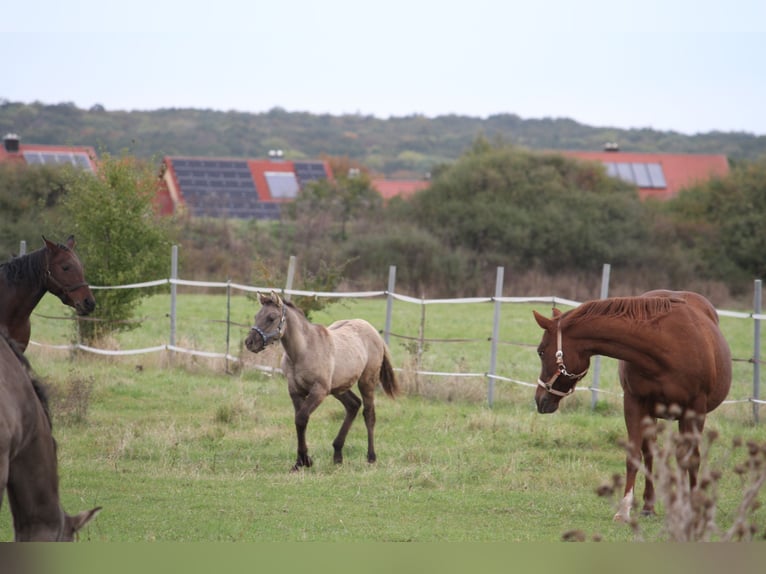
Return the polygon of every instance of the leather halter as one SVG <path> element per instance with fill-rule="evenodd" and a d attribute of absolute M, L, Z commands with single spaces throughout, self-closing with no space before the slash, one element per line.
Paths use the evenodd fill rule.
<path fill-rule="evenodd" d="M 565 366 L 563 358 L 562 337 L 561 328 L 557 324 L 557 350 L 555 355 L 557 367 L 557 371 L 549 378 L 547 382 L 538 377 L 538 385 L 542 387 L 551 394 L 561 397 L 568 396 L 574 392 L 576 383 L 584 377 L 588 373 L 588 368 L 578 374 L 570 373 Z M 559 391 L 553 388 L 553 384 L 561 375 L 573 381 L 572 387 L 566 392 Z"/>
<path fill-rule="evenodd" d="M 54 277 L 53 276 L 49 268 L 48 268 L 45 275 L 46 282 L 52 284 L 54 288 L 58 289 L 63 294 L 68 294 L 77 290 L 83 287 L 89 287 L 88 282 L 83 282 L 79 283 L 69 286 L 65 286 Z"/>
<path fill-rule="evenodd" d="M 273 343 L 280 341 L 284 332 L 284 328 L 286 321 L 286 307 L 284 303 L 281 304 L 282 311 L 280 320 L 276 330 L 266 333 L 256 325 L 251 328 L 251 332 L 253 331 L 259 334 L 262 339 L 264 348 Z"/>
<path fill-rule="evenodd" d="M 47 283 L 51 284 L 54 288 L 59 290 L 61 295 L 67 295 L 83 287 L 90 287 L 86 281 L 69 286 L 65 286 L 53 276 L 51 272 L 49 256 L 46 253 L 47 268 L 45 274 L 45 279 Z M 59 247 L 66 251 L 70 251 L 68 247 L 61 245 Z"/>

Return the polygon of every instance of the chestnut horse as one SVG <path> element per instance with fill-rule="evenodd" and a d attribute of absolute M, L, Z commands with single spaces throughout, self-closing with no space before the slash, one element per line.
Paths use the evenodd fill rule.
<path fill-rule="evenodd" d="M 368 439 L 367 461 L 371 463 L 375 462 L 374 436 L 375 416 L 374 391 L 380 381 L 386 394 L 394 398 L 398 392 L 398 383 L 392 367 L 388 350 L 381 336 L 371 324 L 361 319 L 340 320 L 327 327 L 309 322 L 301 310 L 272 292 L 269 296 L 260 294 L 261 308 L 255 317 L 255 323 L 245 341 L 246 347 L 256 354 L 268 346 L 280 342 L 285 352 L 280 366 L 288 381 L 288 390 L 294 406 L 297 437 L 297 459 L 292 471 L 312 466 L 312 460 L 308 453 L 305 435 L 310 415 L 328 395 L 332 395 L 342 403 L 346 411 L 345 418 L 333 443 L 335 464 L 343 463 L 342 451 L 347 434 L 362 404 Z M 358 382 L 361 400 L 350 388 Z"/>
<path fill-rule="evenodd" d="M 639 461 L 643 455 L 644 466 L 651 474 L 652 464 L 651 436 L 643 436 L 642 426 L 645 419 L 678 418 L 679 433 L 702 431 L 706 415 L 722 403 L 730 390 L 732 370 L 730 349 L 719 328 L 717 312 L 707 299 L 695 292 L 655 290 L 638 297 L 611 298 L 587 302 L 563 314 L 555 309 L 553 318 L 546 318 L 533 310 L 535 319 L 544 332 L 538 351 L 542 364 L 535 400 L 539 414 L 557 411 L 560 400 L 573 392 L 576 384 L 587 372 L 591 356 L 598 354 L 618 359 L 618 371 L 623 393 L 624 415 L 629 441 L 624 495 L 614 519 L 627 522 L 630 516 Z M 654 484 L 648 475 L 645 482 L 642 515 L 654 514 Z M 699 449 L 694 447 L 688 472 L 690 488 L 695 488 L 699 467 Z"/>
<path fill-rule="evenodd" d="M 40 385 L 30 374 L 29 364 L 15 345 L 0 327 L 0 505 L 7 487 L 16 541 L 73 541 L 76 532 L 90 522 L 100 510 L 100 506 L 72 517 L 62 509 L 59 498 L 56 445 L 51 430 L 51 422 L 45 393 Z"/>
<path fill-rule="evenodd" d="M 45 294 L 49 292 L 58 297 L 64 304 L 74 308 L 78 315 L 87 315 L 94 310 L 96 304 L 92 293 L 84 277 L 83 267 L 73 250 L 75 243 L 74 237 L 70 235 L 65 244 L 56 244 L 43 237 L 44 243 L 43 247 L 28 254 L 16 257 L 0 265 L 0 327 L 4 327 L 23 353 L 26 349 L 31 335 L 30 315 Z"/>

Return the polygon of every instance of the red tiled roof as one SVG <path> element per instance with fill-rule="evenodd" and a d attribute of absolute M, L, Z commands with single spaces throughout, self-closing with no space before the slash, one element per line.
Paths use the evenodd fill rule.
<path fill-rule="evenodd" d="M 659 163 L 662 167 L 666 183 L 666 188 L 645 188 L 639 187 L 639 196 L 643 199 L 651 197 L 662 199 L 669 199 L 676 196 L 683 188 L 705 181 L 713 177 L 723 177 L 729 173 L 729 164 L 726 155 L 667 154 L 655 153 L 639 153 L 619 151 L 564 151 L 559 153 L 566 156 L 590 161 L 624 163 Z"/>
<path fill-rule="evenodd" d="M 400 180 L 372 179 L 372 186 L 381 194 L 383 198 L 387 200 L 393 197 L 400 196 L 406 198 L 421 190 L 428 188 L 430 184 L 430 180 Z"/>

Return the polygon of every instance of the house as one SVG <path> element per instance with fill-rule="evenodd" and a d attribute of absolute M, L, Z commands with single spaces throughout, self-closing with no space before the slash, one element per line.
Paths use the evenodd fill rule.
<path fill-rule="evenodd" d="M 724 155 L 674 154 L 660 153 L 642 153 L 621 151 L 616 144 L 607 144 L 603 151 L 556 151 L 564 156 L 589 161 L 602 162 L 610 176 L 617 177 L 636 185 L 641 199 L 655 198 L 665 200 L 675 197 L 682 189 L 707 180 L 713 177 L 725 177 L 729 172 L 728 158 Z"/>
<path fill-rule="evenodd" d="M 96 169 L 97 158 L 94 148 L 89 146 L 66 146 L 62 145 L 22 144 L 18 135 L 10 133 L 4 136 L 3 145 L 0 149 L 0 162 L 6 162 L 13 161 L 22 162 L 28 165 L 71 165 L 82 168 L 95 173 Z"/>
<path fill-rule="evenodd" d="M 371 181 L 372 187 L 376 189 L 386 201 L 394 197 L 400 197 L 407 198 L 411 196 L 415 193 L 424 189 L 428 188 L 430 184 L 430 180 L 425 179 L 415 180 L 403 180 L 376 178 Z"/>
<path fill-rule="evenodd" d="M 197 217 L 209 217 L 271 219 L 279 219 L 281 205 L 294 199 L 308 182 L 333 178 L 328 162 L 318 160 L 283 160 L 280 151 L 270 152 L 268 159 L 255 159 L 169 156 L 164 158 L 162 164 L 162 183 L 157 202 L 162 214 L 184 212 Z"/>

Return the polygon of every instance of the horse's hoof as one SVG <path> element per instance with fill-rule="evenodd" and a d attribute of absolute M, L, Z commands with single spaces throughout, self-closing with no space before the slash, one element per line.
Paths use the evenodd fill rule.
<path fill-rule="evenodd" d="M 376 461 L 377 459 L 375 454 L 368 454 L 367 461 L 367 462 L 371 464 L 376 463 Z"/>
<path fill-rule="evenodd" d="M 628 523 L 631 521 L 630 520 L 629 516 L 626 516 L 618 512 L 614 515 L 613 520 L 615 522 Z"/>
<path fill-rule="evenodd" d="M 641 512 L 641 516 L 645 517 L 656 516 L 656 512 L 655 512 L 654 508 L 643 508 Z"/>

